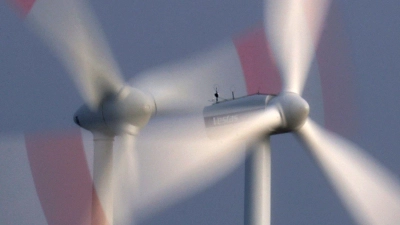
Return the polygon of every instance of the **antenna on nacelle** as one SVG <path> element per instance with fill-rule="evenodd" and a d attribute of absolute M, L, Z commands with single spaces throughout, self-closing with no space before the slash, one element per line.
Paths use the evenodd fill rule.
<path fill-rule="evenodd" d="M 232 99 L 235 99 L 234 93 L 236 88 L 235 87 L 233 84 L 230 89 L 232 93 Z"/>
<path fill-rule="evenodd" d="M 216 99 L 216 103 L 218 103 L 219 97 L 218 89 L 218 85 L 216 83 L 214 86 L 215 91 L 214 95 Z"/>

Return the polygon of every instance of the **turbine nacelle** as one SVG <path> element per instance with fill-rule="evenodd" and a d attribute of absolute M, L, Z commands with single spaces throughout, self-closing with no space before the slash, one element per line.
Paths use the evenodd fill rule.
<path fill-rule="evenodd" d="M 249 119 L 254 118 L 255 115 L 262 114 L 265 110 L 266 106 L 270 100 L 274 98 L 274 95 L 257 94 L 234 99 L 217 102 L 211 105 L 204 108 L 203 111 L 204 120 L 207 134 L 211 139 L 225 137 L 229 131 L 229 133 L 235 135 L 235 133 L 239 133 L 243 129 L 242 125 L 246 126 Z"/>
<path fill-rule="evenodd" d="M 124 86 L 117 94 L 110 94 L 103 98 L 99 106 L 96 110 L 92 110 L 89 105 L 85 104 L 79 108 L 77 112 L 74 115 L 74 120 L 76 124 L 83 128 L 92 132 L 98 132 L 112 136 L 118 135 L 126 133 L 127 134 L 136 135 L 139 131 L 142 128 L 147 124 L 150 119 L 156 112 L 156 105 L 152 96 L 132 87 Z"/>
<path fill-rule="evenodd" d="M 239 133 L 249 125 L 253 124 L 264 124 L 263 120 L 270 119 L 263 116 L 266 112 L 266 110 L 275 110 L 278 118 L 273 119 L 279 121 L 279 123 L 271 127 L 264 127 L 264 129 L 259 131 L 265 134 L 274 134 L 290 132 L 301 128 L 309 114 L 309 106 L 307 102 L 297 94 L 290 92 L 284 92 L 277 96 L 260 94 L 219 102 L 204 108 L 203 113 L 205 125 L 207 129 L 207 133 L 210 138 L 218 138 L 229 133 L 234 135 Z M 270 124 L 270 121 L 264 121 L 266 123 Z"/>

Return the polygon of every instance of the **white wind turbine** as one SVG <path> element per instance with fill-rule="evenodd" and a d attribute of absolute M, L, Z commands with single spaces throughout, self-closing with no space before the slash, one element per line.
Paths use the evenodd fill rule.
<path fill-rule="evenodd" d="M 137 156 L 135 149 L 135 139 L 139 132 L 156 112 L 161 115 L 170 115 L 175 112 L 184 113 L 193 110 L 192 106 L 197 104 L 196 96 L 187 85 L 193 82 L 193 77 L 186 79 L 174 75 L 171 80 L 157 76 L 146 77 L 158 84 L 167 84 L 164 88 L 159 87 L 154 96 L 131 87 L 124 83 L 118 67 L 112 56 L 96 18 L 84 1 L 71 0 L 67 1 L 36 0 L 31 11 L 24 8 L 20 10 L 26 15 L 26 20 L 32 24 L 34 29 L 52 48 L 67 68 L 86 103 L 74 114 L 74 120 L 77 124 L 93 133 L 94 150 L 93 179 L 96 194 L 100 201 L 100 206 L 93 197 L 92 212 L 92 219 L 101 218 L 100 214 L 105 214 L 105 222 L 116 224 L 130 224 L 135 205 L 135 195 L 139 185 Z M 234 146 L 236 142 L 225 141 L 217 144 L 209 143 L 199 143 L 199 146 L 207 146 L 211 149 L 229 149 Z M 210 167 L 205 160 L 210 158 L 216 151 L 210 151 L 205 153 L 199 153 L 205 158 L 199 163 L 204 167 Z M 120 135 L 119 148 L 113 149 L 114 137 Z M 154 141 L 161 135 L 154 134 Z M 187 126 L 179 129 L 187 132 Z M 197 182 L 196 186 L 199 185 L 204 182 Z M 199 82 L 203 77 L 197 77 Z M 139 87 L 145 84 L 138 83 Z"/>
<path fill-rule="evenodd" d="M 308 104 L 300 96 L 307 76 L 308 68 L 311 62 L 326 8 L 328 3 L 324 1 L 307 1 L 308 6 L 298 1 L 287 0 L 271 2 L 266 8 L 266 25 L 282 75 L 284 85 L 282 93 L 267 102 L 265 112 L 252 116 L 236 126 L 236 131 L 229 137 L 224 139 L 218 148 L 229 148 L 236 144 L 237 139 L 246 139 L 249 144 L 251 156 L 249 163 L 246 219 L 248 224 L 268 224 L 270 219 L 270 179 L 269 135 L 277 133 L 293 131 L 304 141 L 333 184 L 339 195 L 354 217 L 361 224 L 392 224 L 398 220 L 399 202 L 399 189 L 397 184 L 388 172 L 383 169 L 356 147 L 339 137 L 321 128 L 308 118 Z M 127 221 L 125 210 L 129 210 L 132 198 L 119 195 L 114 189 L 120 187 L 121 182 L 128 182 L 134 190 L 137 180 L 134 153 L 128 150 L 133 148 L 135 135 L 148 121 L 155 111 L 162 112 L 152 97 L 138 90 L 126 86 L 123 82 L 119 71 L 112 58 L 95 19 L 83 3 L 75 1 L 54 2 L 49 0 L 37 0 L 36 11 L 32 16 L 41 34 L 45 36 L 67 66 L 81 91 L 86 103 L 76 114 L 75 119 L 77 123 L 93 132 L 95 147 L 94 182 L 108 220 L 122 223 Z M 112 141 L 115 135 L 122 135 L 124 145 L 116 156 L 122 161 L 117 168 L 111 164 Z M 308 9 L 316 9 L 315 17 L 308 18 L 304 12 Z M 222 132 L 227 136 L 231 130 L 222 128 L 218 133 Z M 112 176 L 112 173 L 122 173 L 122 176 Z M 173 93 L 170 89 L 165 93 Z"/>
<path fill-rule="evenodd" d="M 400 187 L 395 177 L 359 148 L 335 134 L 328 131 L 318 125 L 308 117 L 309 105 L 301 96 L 310 65 L 312 61 L 322 24 L 329 4 L 328 0 L 317 0 L 305 1 L 287 0 L 283 1 L 273 0 L 265 0 L 265 26 L 275 54 L 283 82 L 283 88 L 281 93 L 275 97 L 265 96 L 263 102 L 251 97 L 239 101 L 216 104 L 205 109 L 205 120 L 212 118 L 214 123 L 209 124 L 208 128 L 212 135 L 224 126 L 232 126 L 228 130 L 235 129 L 234 135 L 247 139 L 249 157 L 246 164 L 245 225 L 252 225 L 270 224 L 270 192 L 271 182 L 269 136 L 277 133 L 292 132 L 304 143 L 333 186 L 342 201 L 357 223 L 362 224 L 396 224 L 400 219 Z M 246 115 L 257 111 L 257 116 Z M 235 118 L 230 121 L 224 122 L 226 118 Z M 220 125 L 219 120 L 224 121 Z"/>

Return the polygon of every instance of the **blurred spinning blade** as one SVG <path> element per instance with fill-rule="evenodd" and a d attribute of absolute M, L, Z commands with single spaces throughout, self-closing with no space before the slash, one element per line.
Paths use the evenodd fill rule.
<path fill-rule="evenodd" d="M 316 47 L 322 28 L 323 22 L 325 18 L 330 1 L 328 0 L 309 0 L 305 1 L 291 0 L 265 0 L 265 21 L 267 34 L 271 43 L 281 74 L 283 82 L 283 91 L 293 92 L 301 95 L 308 73 L 308 71 L 314 56 Z"/>
<path fill-rule="evenodd" d="M 299 137 L 303 140 L 308 147 L 312 155 L 321 167 L 332 184 L 342 201 L 358 223 L 363 224 L 385 225 L 396 224 L 400 221 L 400 185 L 396 177 L 370 156 L 363 152 L 360 148 L 338 136 L 320 127 L 309 118 L 306 123 L 298 132 Z"/>
<path fill-rule="evenodd" d="M 138 137 L 138 146 L 140 158 L 140 192 L 138 206 L 138 216 L 142 218 L 184 198 L 215 183 L 219 179 L 235 169 L 242 161 L 244 157 L 244 151 L 243 140 L 251 140 L 263 137 L 280 124 L 280 115 L 276 109 L 267 109 L 255 114 L 247 120 L 235 125 L 223 127 L 218 131 L 222 136 L 217 139 L 210 139 L 206 134 L 202 115 L 183 117 L 171 117 L 167 120 L 163 118 L 154 118 Z"/>
<path fill-rule="evenodd" d="M 116 184 L 113 191 L 114 204 L 113 211 L 114 215 L 113 224 L 131 224 L 131 222 L 135 220 L 135 214 L 134 207 L 137 197 L 138 199 L 139 177 L 139 161 L 137 151 L 135 151 L 136 146 L 136 136 L 126 134 L 121 136 L 117 137 L 117 143 L 114 149 L 114 158 L 113 165 L 114 163 L 113 179 Z"/>
<path fill-rule="evenodd" d="M 400 219 L 400 186 L 396 178 L 371 157 L 364 153 L 357 147 L 338 136 L 321 128 L 308 118 L 304 126 L 296 132 L 309 148 L 311 153 L 322 168 L 343 202 L 355 220 L 360 224 L 396 224 Z M 312 61 L 324 18 L 329 4 L 329 0 L 312 0 L 308 1 L 286 0 L 281 1 L 273 0 L 267 0 L 265 15 L 268 33 L 279 65 L 284 83 L 283 91 L 301 94 L 307 77 L 309 67 Z"/>
<path fill-rule="evenodd" d="M 182 114 L 193 113 L 202 111 L 204 106 L 208 105 L 213 93 L 213 86 L 216 84 L 224 84 L 230 88 L 229 84 L 238 88 L 235 93 L 239 95 L 245 95 L 243 75 L 241 69 L 235 46 L 229 41 L 221 43 L 195 55 L 189 55 L 184 59 L 177 62 L 171 62 L 140 73 L 134 76 L 129 82 L 132 86 L 151 93 L 154 98 L 157 105 L 157 115 L 168 114 Z M 234 79 L 227 81 L 228 77 Z M 227 92 L 229 97 L 232 94 Z M 243 86 L 243 90 L 239 89 Z"/>
<path fill-rule="evenodd" d="M 70 0 L 66 1 L 42 0 L 37 0 L 26 19 L 31 22 L 37 34 L 44 38 L 61 59 L 69 71 L 87 104 L 93 109 L 96 109 L 103 98 L 109 94 L 117 93 L 121 88 L 123 84 L 119 69 L 113 58 L 110 50 L 105 40 L 105 36 L 99 26 L 94 15 L 84 1 Z"/>

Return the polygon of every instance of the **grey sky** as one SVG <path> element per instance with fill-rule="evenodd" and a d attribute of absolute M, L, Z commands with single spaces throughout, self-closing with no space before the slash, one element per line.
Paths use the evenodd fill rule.
<path fill-rule="evenodd" d="M 242 31 L 262 21 L 262 0 L 226 0 L 180 1 L 176 0 L 130 1 L 112 1 L 98 0 L 92 2 L 96 13 L 102 24 L 114 54 L 126 79 L 141 71 L 163 63 L 181 58 L 201 50 Z M 354 68 L 359 125 L 358 133 L 353 141 L 366 150 L 399 176 L 400 172 L 400 139 L 398 135 L 400 109 L 398 100 L 400 95 L 400 42 L 400 2 L 396 0 L 354 0 L 350 1 L 342 0 L 340 4 L 350 42 L 351 58 L 354 64 Z M 72 115 L 83 102 L 64 68 L 48 49 L 9 8 L 4 1 L 0 1 L 0 97 L 0 134 L 27 131 L 58 129 L 73 127 Z M 297 141 L 290 134 L 272 138 L 272 164 L 272 224 L 352 224 L 351 220 L 319 170 Z M 185 225 L 191 224 L 202 225 L 221 224 L 238 225 L 243 224 L 243 165 L 230 175 L 212 187 L 139 223 L 145 225 L 174 224 Z"/>

